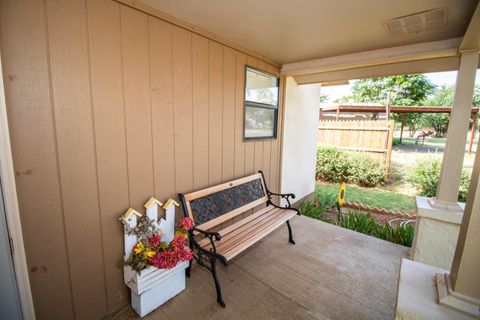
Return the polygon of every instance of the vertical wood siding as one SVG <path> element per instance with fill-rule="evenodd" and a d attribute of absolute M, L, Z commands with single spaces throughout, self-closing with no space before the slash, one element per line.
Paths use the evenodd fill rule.
<path fill-rule="evenodd" d="M 6 0 L 1 2 L 1 45 L 12 148 L 22 223 L 36 313 L 39 319 L 99 319 L 128 303 L 128 293 L 122 279 L 122 228 L 117 219 L 128 206 L 141 211 L 144 202 L 152 195 L 163 201 L 179 192 L 187 192 L 263 170 L 269 186 L 276 191 L 279 183 L 280 140 L 243 142 L 243 132 L 245 64 L 279 75 L 277 68 L 246 54 L 116 2 L 91 0 L 28 0 L 24 1 Z M 279 118 L 279 138 L 281 134 L 281 123 Z"/>

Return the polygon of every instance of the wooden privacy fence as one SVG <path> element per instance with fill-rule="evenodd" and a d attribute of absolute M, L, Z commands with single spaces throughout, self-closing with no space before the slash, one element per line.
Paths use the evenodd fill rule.
<path fill-rule="evenodd" d="M 384 161 L 388 174 L 390 164 L 394 125 L 394 120 L 348 120 L 330 121 L 326 120 L 319 122 L 317 137 L 317 142 L 319 146 L 334 146 L 339 149 L 344 150 L 360 152 Z"/>

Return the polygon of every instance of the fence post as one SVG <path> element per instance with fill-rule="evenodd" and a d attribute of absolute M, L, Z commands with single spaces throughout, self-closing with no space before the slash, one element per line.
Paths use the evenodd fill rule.
<path fill-rule="evenodd" d="M 475 111 L 472 116 L 472 126 L 471 131 L 469 145 L 468 152 L 470 155 L 472 151 L 473 141 L 475 137 L 476 129 L 477 118 L 477 114 Z"/>
<path fill-rule="evenodd" d="M 393 120 L 389 120 L 389 129 L 387 137 L 386 148 L 387 151 L 386 154 L 385 164 L 386 168 L 386 178 L 388 179 L 389 172 L 391 160 L 391 155 L 393 142 L 394 122 Z"/>

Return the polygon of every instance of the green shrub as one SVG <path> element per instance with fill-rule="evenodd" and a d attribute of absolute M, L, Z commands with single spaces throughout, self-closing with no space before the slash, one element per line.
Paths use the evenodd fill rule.
<path fill-rule="evenodd" d="M 399 225 L 395 227 L 390 226 L 387 222 L 382 226 L 378 225 L 375 235 L 378 238 L 395 243 L 405 246 L 411 247 L 413 243 L 415 228 L 411 223 L 403 224 Z"/>
<path fill-rule="evenodd" d="M 337 225 L 341 227 L 356 231 L 365 234 L 370 235 L 374 234 L 377 227 L 378 226 L 374 219 L 370 214 L 366 214 L 353 212 L 349 212 L 345 214 L 339 214 L 338 217 Z"/>
<path fill-rule="evenodd" d="M 466 170 L 462 170 L 461 179 L 460 183 L 458 200 L 462 202 L 466 202 L 468 191 L 470 184 L 470 178 L 471 174 Z"/>
<path fill-rule="evenodd" d="M 339 150 L 333 147 L 321 147 L 317 149 L 316 179 L 332 182 L 342 182 L 353 183 L 367 187 L 373 187 L 379 184 L 384 184 L 386 181 L 384 164 L 380 161 L 364 155 L 354 154 L 344 151 Z"/>
<path fill-rule="evenodd" d="M 428 158 L 417 161 L 417 162 L 412 171 L 409 178 L 410 182 L 418 191 L 423 196 L 431 197 L 436 195 L 441 169 L 441 161 L 438 159 Z M 464 202 L 465 202 L 470 182 L 470 176 L 468 170 L 462 170 L 461 177 L 458 200 Z"/>
<path fill-rule="evenodd" d="M 441 162 L 437 159 L 432 159 L 430 158 L 417 161 L 417 162 L 410 174 L 410 181 L 413 186 L 419 191 L 420 195 L 431 197 L 436 195 L 437 188 L 440 175 L 441 166 Z"/>
<path fill-rule="evenodd" d="M 306 200 L 302 201 L 299 206 L 299 209 L 302 214 L 309 217 L 331 223 L 333 222 L 329 216 L 325 214 L 328 211 L 332 211 L 336 207 L 337 199 L 337 195 L 333 192 L 325 192 L 323 193 L 316 193 L 314 202 Z"/>
<path fill-rule="evenodd" d="M 315 203 L 319 208 L 321 212 L 331 211 L 336 208 L 337 201 L 338 199 L 338 195 L 334 192 L 317 192 L 315 196 Z"/>
<path fill-rule="evenodd" d="M 343 181 L 344 175 L 343 175 L 346 169 L 347 164 L 344 157 L 342 152 L 335 148 L 327 148 L 320 147 L 317 151 L 316 174 L 316 178 L 322 180 L 334 182 L 339 182 Z"/>
<path fill-rule="evenodd" d="M 305 200 L 304 200 L 300 202 L 299 209 L 302 215 L 317 219 L 319 219 L 319 217 L 320 209 L 313 203 L 309 201 Z"/>
<path fill-rule="evenodd" d="M 393 146 L 401 144 L 400 143 L 400 138 L 398 137 L 394 137 L 392 141 L 392 144 Z"/>
<path fill-rule="evenodd" d="M 337 214 L 337 221 L 336 221 L 325 214 L 325 206 L 320 204 L 321 202 L 317 204 L 310 201 L 302 201 L 300 204 L 299 209 L 302 215 L 306 216 L 329 223 L 334 224 L 340 227 L 352 230 L 361 233 L 376 237 L 388 241 L 410 247 L 412 246 L 415 230 L 413 224 L 406 224 L 393 227 L 386 223 L 383 225 L 378 224 L 370 213 L 353 212 L 341 213 Z M 328 203 L 328 210 L 332 210 L 334 208 Z M 330 200 L 330 196 L 326 194 L 328 199 Z"/>
<path fill-rule="evenodd" d="M 299 206 L 299 209 L 302 215 L 310 217 L 319 220 L 330 223 L 332 223 L 332 219 L 325 214 L 325 210 L 321 207 L 309 201 L 302 201 Z"/>
<path fill-rule="evenodd" d="M 351 158 L 351 165 L 348 172 L 351 176 L 351 182 L 366 187 L 373 187 L 379 184 L 385 183 L 385 167 L 380 161 L 367 156 L 352 155 Z"/>
<path fill-rule="evenodd" d="M 413 242 L 415 228 L 412 224 L 404 224 L 393 227 L 386 223 L 382 225 L 377 223 L 370 213 L 349 212 L 345 214 L 339 214 L 337 224 L 338 226 L 376 237 L 387 241 L 406 246 L 411 247 Z"/>

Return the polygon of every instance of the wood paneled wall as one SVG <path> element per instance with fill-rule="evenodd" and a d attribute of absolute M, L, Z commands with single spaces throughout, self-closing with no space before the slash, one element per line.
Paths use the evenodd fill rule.
<path fill-rule="evenodd" d="M 139 11 L 113 1 L 85 0 L 3 0 L 1 4 L 1 44 L 9 122 L 20 209 L 36 314 L 39 319 L 98 319 L 128 303 L 128 293 L 122 279 L 122 228 L 117 219 L 129 206 L 141 210 L 144 202 L 152 195 L 163 201 L 179 192 L 186 192 L 263 170 L 272 189 L 278 190 L 280 145 L 279 140 L 243 142 L 243 108 L 245 68 L 246 64 L 277 74 L 280 70 L 253 57 Z"/>

